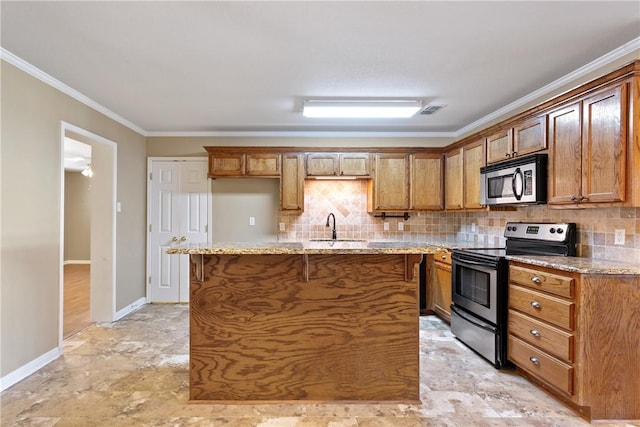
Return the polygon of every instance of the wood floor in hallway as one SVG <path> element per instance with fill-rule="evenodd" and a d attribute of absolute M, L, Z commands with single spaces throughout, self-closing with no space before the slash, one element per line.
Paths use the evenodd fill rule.
<path fill-rule="evenodd" d="M 84 329 L 92 323 L 90 319 L 90 264 L 66 264 L 64 267 L 64 272 L 63 335 L 65 339 Z"/>

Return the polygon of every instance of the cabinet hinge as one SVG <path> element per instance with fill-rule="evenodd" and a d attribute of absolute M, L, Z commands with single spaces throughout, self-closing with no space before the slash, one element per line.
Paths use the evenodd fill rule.
<path fill-rule="evenodd" d="M 151 276 L 148 276 L 148 283 L 151 284 L 152 280 Z"/>
<path fill-rule="evenodd" d="M 205 225 L 204 229 L 205 227 L 205 232 L 208 232 L 208 225 Z"/>
<path fill-rule="evenodd" d="M 153 225 L 149 224 L 149 232 L 152 232 L 152 226 Z"/>
<path fill-rule="evenodd" d="M 149 180 L 152 180 L 152 173 L 149 173 Z"/>

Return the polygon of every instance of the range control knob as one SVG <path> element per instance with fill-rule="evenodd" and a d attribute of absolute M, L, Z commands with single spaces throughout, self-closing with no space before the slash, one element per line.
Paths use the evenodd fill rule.
<path fill-rule="evenodd" d="M 558 228 L 557 231 L 558 234 L 562 234 L 564 230 L 562 228 Z"/>
<path fill-rule="evenodd" d="M 552 227 L 550 230 L 550 233 L 553 234 L 556 232 L 556 229 Z"/>
<path fill-rule="evenodd" d="M 512 228 L 512 232 L 513 230 L 515 232 L 517 229 L 516 225 L 515 227 L 514 225 Z"/>

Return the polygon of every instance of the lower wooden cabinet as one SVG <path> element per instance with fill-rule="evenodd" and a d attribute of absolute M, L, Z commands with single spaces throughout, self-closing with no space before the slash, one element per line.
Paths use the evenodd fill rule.
<path fill-rule="evenodd" d="M 508 359 L 531 380 L 557 396 L 591 420 L 640 419 L 640 379 L 636 366 L 640 357 L 640 277 L 635 275 L 580 274 L 511 261 L 509 271 Z"/>
<path fill-rule="evenodd" d="M 451 293 L 451 279 L 452 275 L 451 262 L 451 253 L 446 250 L 435 252 L 433 259 L 433 264 L 431 270 L 431 275 L 427 289 L 427 308 L 449 323 L 451 321 L 450 308 L 452 300 Z"/>

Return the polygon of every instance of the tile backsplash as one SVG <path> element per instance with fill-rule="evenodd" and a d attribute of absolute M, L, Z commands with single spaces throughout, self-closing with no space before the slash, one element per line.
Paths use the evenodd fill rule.
<path fill-rule="evenodd" d="M 367 180 L 343 181 L 322 181 L 306 180 L 305 185 L 305 213 L 296 215 L 281 213 L 279 221 L 285 224 L 285 230 L 278 233 L 279 240 L 299 240 L 331 237 L 331 230 L 326 224 L 328 213 L 335 213 L 338 238 L 347 238 L 373 240 L 428 240 L 432 239 L 466 241 L 479 245 L 496 246 L 504 244 L 503 231 L 507 221 L 552 222 L 576 222 L 578 231 L 578 255 L 583 257 L 622 261 L 640 264 L 640 208 L 550 209 L 545 205 L 520 207 L 513 211 L 447 212 L 428 212 L 412 213 L 408 221 L 401 218 L 381 218 L 367 212 Z M 614 245 L 614 233 L 616 229 L 625 229 L 625 245 Z M 385 232 L 384 225 L 385 221 L 389 229 Z M 403 230 L 398 230 L 399 223 L 403 225 Z M 475 223 L 475 231 L 471 231 Z"/>

